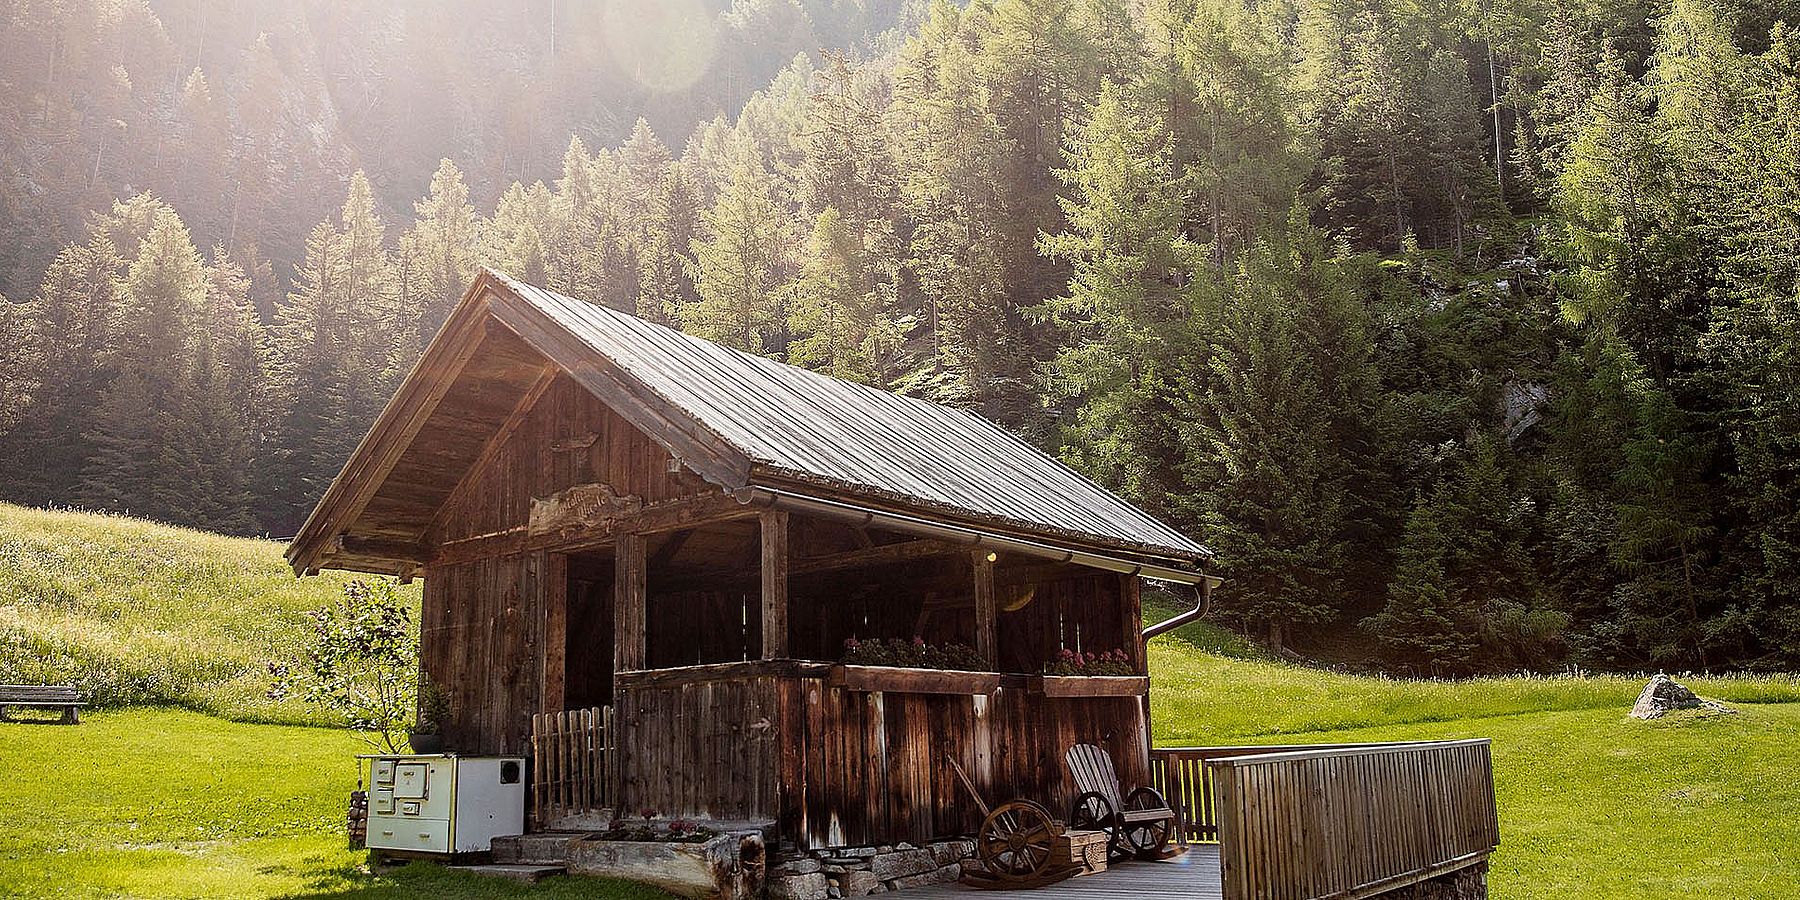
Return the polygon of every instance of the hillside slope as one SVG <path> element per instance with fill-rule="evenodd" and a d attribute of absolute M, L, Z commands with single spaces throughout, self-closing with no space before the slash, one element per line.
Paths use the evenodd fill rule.
<path fill-rule="evenodd" d="M 1516 677 L 1443 682 L 1356 676 L 1268 661 L 1228 633 L 1197 624 L 1150 642 L 1153 719 L 1157 745 L 1292 743 L 1492 737 L 1504 843 L 1493 868 L 1494 896 L 1510 898 L 1800 897 L 1800 852 L 1778 824 L 1800 816 L 1800 785 L 1790 776 L 1800 758 L 1800 676 L 1690 678 L 1697 691 L 1738 704 L 1739 714 L 1637 722 L 1624 716 L 1642 682 L 1625 676 Z M 340 731 L 240 725 L 169 710 L 98 712 L 82 730 L 0 725 L 0 755 L 30 771 L 75 765 L 85 768 L 32 794 L 10 819 L 0 813 L 1 896 L 267 896 L 305 885 L 342 896 L 498 896 L 502 893 L 416 873 L 393 882 L 359 875 L 333 835 L 343 796 L 356 782 L 349 758 L 361 745 Z M 346 577 L 294 579 L 273 542 L 226 538 L 128 519 L 0 505 L 0 681 L 77 681 L 105 705 L 177 704 L 240 720 L 316 722 L 316 713 L 263 700 L 263 665 L 271 654 L 291 652 L 306 610 L 330 600 Z M 289 793 L 285 802 L 221 821 L 212 802 L 175 806 L 195 786 L 143 775 L 123 793 L 99 773 L 115 770 L 198 774 L 246 797 Z M 251 785 L 267 768 L 246 762 L 271 742 L 292 756 L 278 786 Z M 69 811 L 49 814 L 51 796 Z"/>
<path fill-rule="evenodd" d="M 292 655 L 304 621 L 302 613 L 334 599 L 351 576 L 335 573 L 297 580 L 281 558 L 281 545 L 270 541 L 224 537 L 122 517 L 29 509 L 0 503 L 0 683 L 77 683 L 96 705 L 178 705 L 239 720 L 319 725 L 320 713 L 298 704 L 276 704 L 266 699 L 268 661 Z"/>

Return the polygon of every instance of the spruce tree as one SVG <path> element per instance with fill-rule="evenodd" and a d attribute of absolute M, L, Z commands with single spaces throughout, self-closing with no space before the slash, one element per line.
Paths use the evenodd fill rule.
<path fill-rule="evenodd" d="M 1169 508 L 1169 493 L 1179 489 L 1169 468 L 1158 463 L 1178 456 L 1183 438 L 1168 400 L 1187 368 L 1198 364 L 1191 339 L 1191 309 L 1186 289 L 1202 253 L 1182 234 L 1188 193 L 1185 181 L 1173 170 L 1168 133 L 1158 122 L 1130 113 L 1118 89 L 1108 85 L 1083 125 L 1072 132 L 1065 153 L 1069 166 L 1060 173 L 1070 197 L 1061 201 L 1069 231 L 1041 240 L 1042 251 L 1073 269 L 1066 296 L 1050 300 L 1046 308 L 1067 335 L 1052 370 L 1052 401 L 1079 401 L 1078 410 L 1064 426 L 1064 452 L 1077 467 L 1162 512 Z"/>
<path fill-rule="evenodd" d="M 66 246 L 44 274 L 42 284 L 32 299 L 13 312 L 12 331 L 18 342 L 8 344 L 18 405 L 8 411 L 14 421 L 0 435 L 0 466 L 8 498 L 28 503 L 68 502 L 74 496 L 84 463 L 93 453 L 88 424 L 113 374 L 114 331 L 121 324 L 117 283 L 124 263 L 106 234 L 97 230 L 87 244 Z"/>
<path fill-rule="evenodd" d="M 692 241 L 693 275 L 698 299 L 678 310 L 684 330 L 751 353 L 779 352 L 784 327 L 777 289 L 785 281 L 792 261 L 785 216 L 772 197 L 772 180 L 755 148 L 747 141 L 741 144 L 733 166 L 716 202 L 703 214 L 701 234 Z"/>
<path fill-rule="evenodd" d="M 95 451 L 83 469 L 77 496 L 83 504 L 95 508 L 125 510 L 166 521 L 192 524 L 194 510 L 178 459 L 192 449 L 182 426 L 199 390 L 196 380 L 206 312 L 206 276 L 201 259 L 174 210 L 162 207 L 141 243 L 122 283 L 120 327 L 113 346 L 115 373 L 102 392 L 100 402 L 87 433 Z"/>
<path fill-rule="evenodd" d="M 404 301 L 418 320 L 418 342 L 421 347 L 438 331 L 449 312 L 473 280 L 479 243 L 478 220 L 461 172 L 450 159 L 442 159 L 432 177 L 427 196 L 415 203 L 415 225 L 401 238 L 399 256 L 410 275 Z"/>

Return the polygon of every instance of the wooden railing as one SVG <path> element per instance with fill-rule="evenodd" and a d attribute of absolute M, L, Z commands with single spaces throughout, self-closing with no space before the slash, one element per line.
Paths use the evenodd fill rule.
<path fill-rule="evenodd" d="M 584 815 L 594 815 L 611 806 L 616 754 L 612 707 L 608 706 L 533 715 L 532 723 L 532 819 L 534 830 L 543 830 L 559 820 Z"/>
<path fill-rule="evenodd" d="M 1181 833 L 1187 840 L 1219 841 L 1226 900 L 1301 900 L 1366 897 L 1478 863 L 1497 846 L 1499 838 L 1488 740 L 1340 746 L 1157 749 L 1152 754 L 1154 779 L 1181 817 Z"/>
<path fill-rule="evenodd" d="M 1164 796 L 1178 816 L 1177 840 L 1182 843 L 1218 843 L 1218 822 L 1213 780 L 1206 764 L 1211 760 L 1282 752 L 1319 750 L 1322 745 L 1269 745 L 1261 746 L 1171 747 L 1152 749 L 1150 759 L 1153 786 Z M 1328 746 L 1335 749 L 1385 745 L 1340 744 Z"/>

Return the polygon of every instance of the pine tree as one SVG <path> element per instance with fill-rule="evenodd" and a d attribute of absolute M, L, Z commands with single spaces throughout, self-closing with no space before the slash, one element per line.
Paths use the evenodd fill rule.
<path fill-rule="evenodd" d="M 89 507 L 128 510 L 159 520 L 191 523 L 193 509 L 177 458 L 190 450 L 181 424 L 199 389 L 195 379 L 204 327 L 206 279 L 203 264 L 178 216 L 163 206 L 140 244 L 122 285 L 120 329 L 112 346 L 116 372 L 104 389 L 88 434 L 96 450 L 84 467 L 77 498 Z"/>
<path fill-rule="evenodd" d="M 120 318 L 117 282 L 124 264 L 109 238 L 98 230 L 87 244 L 67 246 L 49 267 L 35 296 L 14 314 L 13 331 L 19 340 L 6 355 L 16 368 L 15 382 L 29 393 L 15 396 L 24 402 L 8 411 L 17 419 L 0 436 L 0 471 L 4 471 L 7 497 L 28 503 L 66 502 L 73 497 L 84 463 L 94 450 L 88 439 L 88 422 L 114 372 L 111 350 Z"/>
<path fill-rule="evenodd" d="M 902 384 L 941 402 L 979 404 L 1002 392 L 995 388 L 1025 356 L 1009 314 L 1012 304 L 1001 258 L 1000 221 L 1005 216 L 999 191 L 1005 137 L 995 116 L 985 109 L 972 41 L 979 32 L 954 5 L 939 0 L 917 36 L 908 42 L 895 78 L 896 154 L 909 163 L 903 170 L 902 198 L 913 224 L 906 263 L 918 283 L 924 337 L 930 340 L 926 364 Z M 984 413 L 1006 422 L 1022 418 L 1017 410 L 986 403 Z"/>
<path fill-rule="evenodd" d="M 1394 659 L 1417 670 L 1437 675 L 1465 671 L 1476 645 L 1472 624 L 1455 606 L 1449 588 L 1446 560 L 1450 548 L 1435 509 L 1436 498 L 1414 505 L 1396 556 L 1396 567 L 1382 611 L 1361 623 Z"/>
<path fill-rule="evenodd" d="M 1214 264 L 1224 266 L 1267 225 L 1280 224 L 1305 173 L 1292 113 L 1284 46 L 1238 0 L 1199 0 L 1190 11 L 1182 4 L 1169 4 L 1159 17 L 1160 42 L 1166 45 L 1138 88 L 1141 100 L 1170 129 L 1172 163 L 1191 180 L 1191 220 L 1204 227 L 1195 237 L 1210 243 Z"/>
<path fill-rule="evenodd" d="M 794 338 L 787 348 L 788 362 L 838 377 L 881 386 L 890 368 L 887 364 L 899 343 L 899 330 L 884 316 L 892 301 L 885 291 L 892 285 L 892 271 L 884 282 L 872 277 L 868 260 L 873 255 L 864 242 L 871 236 L 858 231 L 833 208 L 828 206 L 817 216 L 798 277 L 785 288 L 788 328 Z M 892 236 L 877 234 L 874 241 L 892 243 Z"/>
<path fill-rule="evenodd" d="M 1159 124 L 1130 113 L 1117 89 L 1107 86 L 1085 123 L 1071 134 L 1065 153 L 1069 166 L 1060 173 L 1072 197 L 1061 201 L 1070 230 L 1041 240 L 1043 252 L 1068 264 L 1073 272 L 1066 296 L 1049 301 L 1048 309 L 1068 335 L 1055 362 L 1052 390 L 1080 401 L 1079 411 L 1065 427 L 1064 452 L 1077 467 L 1159 510 L 1167 510 L 1169 492 L 1177 489 L 1162 461 L 1179 456 L 1182 439 L 1168 400 L 1185 367 L 1192 366 L 1191 309 L 1186 291 L 1201 252 L 1182 234 L 1187 193 L 1184 180 L 1173 170 L 1168 133 Z"/>
<path fill-rule="evenodd" d="M 1186 380 L 1187 396 L 1179 400 L 1188 438 L 1181 470 L 1185 483 L 1185 516 L 1204 521 L 1203 535 L 1220 554 L 1222 571 L 1236 586 L 1225 605 L 1225 612 L 1266 633 L 1272 646 L 1280 649 L 1292 627 L 1327 622 L 1342 610 L 1363 517 L 1352 486 L 1371 477 L 1375 458 L 1365 436 L 1378 400 L 1370 359 L 1374 350 L 1366 311 L 1352 292 L 1346 271 L 1327 253 L 1324 237 L 1304 224 L 1305 209 L 1297 208 L 1284 238 L 1265 238 L 1244 253 L 1234 278 L 1198 282 L 1197 310 L 1207 344 L 1204 377 Z"/>
<path fill-rule="evenodd" d="M 431 180 L 428 195 L 415 204 L 416 223 L 401 239 L 399 256 L 410 275 L 403 302 L 418 318 L 418 346 L 428 343 L 474 278 L 479 241 L 478 220 L 461 172 L 450 159 L 442 159 Z"/>
<path fill-rule="evenodd" d="M 546 233 L 552 230 L 552 195 L 541 181 L 528 188 L 515 181 L 504 193 L 484 231 L 483 260 L 516 278 L 534 285 L 547 286 L 550 278 Z"/>
<path fill-rule="evenodd" d="M 692 243 L 697 300 L 678 311 L 684 330 L 744 351 L 759 353 L 779 351 L 783 321 L 777 289 L 786 279 L 791 257 L 784 214 L 773 199 L 771 179 L 755 148 L 745 141 L 715 204 L 704 213 L 702 232 Z"/>

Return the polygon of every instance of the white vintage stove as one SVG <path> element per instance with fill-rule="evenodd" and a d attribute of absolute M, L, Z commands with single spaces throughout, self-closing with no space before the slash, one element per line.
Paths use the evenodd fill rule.
<path fill-rule="evenodd" d="M 522 757 L 469 757 L 452 754 L 380 755 L 358 757 L 369 761 L 369 791 L 366 842 L 369 849 L 414 854 L 448 855 L 489 851 L 494 836 L 519 834 L 524 831 L 525 763 Z"/>

